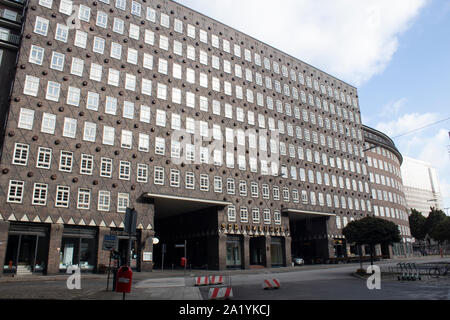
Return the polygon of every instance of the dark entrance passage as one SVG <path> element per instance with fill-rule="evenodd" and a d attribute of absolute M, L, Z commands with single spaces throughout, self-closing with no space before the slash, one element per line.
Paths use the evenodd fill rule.
<path fill-rule="evenodd" d="M 37 224 L 15 223 L 11 223 L 8 238 L 8 243 L 5 258 L 3 271 L 6 273 L 14 273 L 21 274 L 46 272 L 48 256 L 48 244 L 49 246 L 48 230 L 47 226 Z"/>
<path fill-rule="evenodd" d="M 266 244 L 266 238 L 264 237 L 250 237 L 249 241 L 250 261 L 250 265 L 258 265 L 265 266 L 266 262 L 265 248 Z"/>
<path fill-rule="evenodd" d="M 159 195 L 147 195 L 147 197 L 153 201 L 155 213 L 154 220 L 154 225 L 155 237 L 159 238 L 159 243 L 153 246 L 153 260 L 155 269 L 184 269 L 182 258 L 185 258 L 186 269 L 218 269 L 219 265 L 218 213 L 218 209 L 227 205 L 227 202 Z"/>
<path fill-rule="evenodd" d="M 328 240 L 323 236 L 328 234 L 327 229 L 327 219 L 335 214 L 322 213 L 306 211 L 294 209 L 285 210 L 289 215 L 291 235 L 292 239 L 291 246 L 291 250 L 292 256 L 303 258 L 306 264 L 322 263 L 330 257 L 328 245 Z M 334 255 L 333 251 L 331 255 Z"/>

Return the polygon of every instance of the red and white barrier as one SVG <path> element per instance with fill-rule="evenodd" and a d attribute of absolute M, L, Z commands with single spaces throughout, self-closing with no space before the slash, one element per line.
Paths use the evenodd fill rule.
<path fill-rule="evenodd" d="M 223 284 L 223 276 L 210 276 L 209 280 L 209 284 L 214 285 L 219 284 Z"/>
<path fill-rule="evenodd" d="M 263 289 L 276 289 L 280 288 L 280 282 L 276 279 L 265 279 L 263 285 Z"/>
<path fill-rule="evenodd" d="M 207 276 L 203 276 L 201 277 L 196 277 L 195 280 L 195 286 L 197 286 L 208 285 L 209 283 L 209 277 Z"/>
<path fill-rule="evenodd" d="M 232 288 L 230 287 L 221 287 L 219 288 L 210 288 L 208 298 L 210 300 L 225 299 L 229 299 L 233 298 Z"/>

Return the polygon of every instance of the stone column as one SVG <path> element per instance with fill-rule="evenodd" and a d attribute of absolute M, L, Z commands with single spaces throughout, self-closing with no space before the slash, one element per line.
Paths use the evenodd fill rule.
<path fill-rule="evenodd" d="M 153 260 L 153 237 L 156 233 L 152 230 L 142 230 L 141 233 L 141 238 L 137 240 L 140 241 L 141 245 L 140 246 L 141 250 L 140 255 L 140 272 L 151 272 L 153 269 L 154 262 L 152 261 L 146 261 L 143 260 L 144 254 L 144 252 L 151 252 L 152 254 L 152 260 Z"/>
<path fill-rule="evenodd" d="M 284 237 L 285 247 L 285 262 L 286 266 L 291 266 L 292 264 L 291 247 L 291 241 L 292 241 L 291 237 Z"/>
<path fill-rule="evenodd" d="M 9 221 L 0 221 L 0 267 L 1 265 L 2 269 L 5 261 L 6 252 L 8 241 Z M 0 272 L 0 278 L 3 274 L 3 269 Z"/>
<path fill-rule="evenodd" d="M 55 274 L 59 273 L 60 254 L 62 241 L 62 237 L 64 226 L 61 224 L 51 224 L 50 228 L 49 247 L 47 269 L 47 274 Z"/>
<path fill-rule="evenodd" d="M 242 249 L 243 257 L 243 268 L 245 269 L 249 269 L 250 265 L 250 247 L 249 243 L 250 237 L 247 235 L 243 235 L 243 245 Z"/>
<path fill-rule="evenodd" d="M 99 270 L 100 265 L 104 265 L 104 266 L 108 267 L 109 263 L 110 253 L 110 251 L 105 250 L 101 249 L 103 248 L 103 244 L 104 236 L 110 234 L 110 228 L 108 227 L 99 227 L 98 232 L 98 239 L 97 244 L 98 244 L 97 265 L 97 270 Z"/>
<path fill-rule="evenodd" d="M 219 233 L 218 236 L 218 243 L 217 247 L 218 259 L 217 258 L 218 263 L 217 268 L 220 270 L 225 270 L 226 268 L 226 243 L 227 237 L 224 233 Z M 212 270 L 215 267 L 211 267 Z"/>
<path fill-rule="evenodd" d="M 265 267 L 267 268 L 271 268 L 272 264 L 271 263 L 271 237 L 270 235 L 266 235 L 265 238 L 265 258 L 266 256 Z"/>

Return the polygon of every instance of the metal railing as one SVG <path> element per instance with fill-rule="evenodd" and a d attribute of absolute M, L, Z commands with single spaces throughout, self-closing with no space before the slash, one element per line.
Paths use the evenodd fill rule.
<path fill-rule="evenodd" d="M 5 9 L 0 9 L 0 17 L 9 21 L 11 21 L 17 23 L 21 23 L 22 16 L 21 15 L 17 13 L 15 17 L 13 18 L 12 16 L 8 16 L 8 14 L 5 14 Z M 10 9 L 9 11 L 11 11 Z"/>

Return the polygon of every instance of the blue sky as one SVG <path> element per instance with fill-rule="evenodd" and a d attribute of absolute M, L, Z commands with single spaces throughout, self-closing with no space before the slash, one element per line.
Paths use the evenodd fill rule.
<path fill-rule="evenodd" d="M 383 131 L 392 137 L 450 116 L 450 103 L 448 97 L 450 90 L 450 0 L 282 0 L 275 2 L 271 0 L 178 0 L 183 4 L 275 47 L 356 86 L 359 94 L 361 113 L 365 124 Z M 437 168 L 445 207 L 450 207 L 450 157 L 448 153 L 450 120 L 393 140 L 403 155 L 427 161 Z"/>

